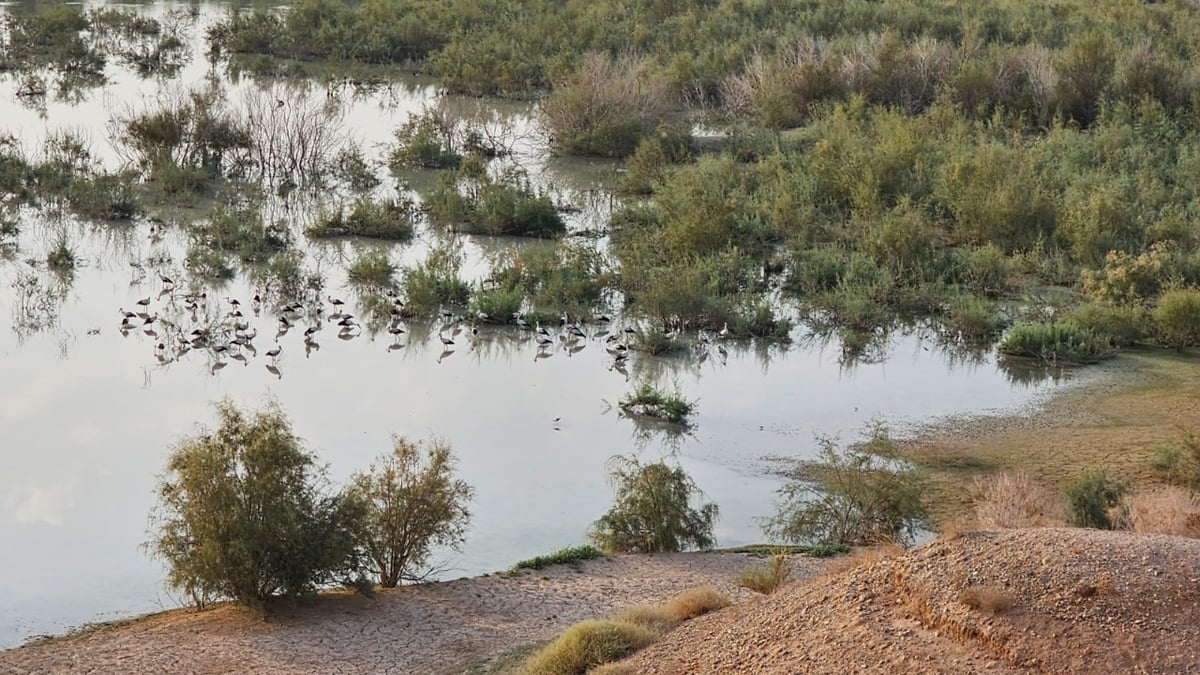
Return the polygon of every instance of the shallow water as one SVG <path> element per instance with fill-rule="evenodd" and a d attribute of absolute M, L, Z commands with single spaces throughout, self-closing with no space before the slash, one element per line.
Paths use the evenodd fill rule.
<path fill-rule="evenodd" d="M 722 547 L 759 541 L 758 519 L 770 514 L 778 479 L 768 473 L 767 457 L 811 457 L 819 434 L 851 439 L 874 418 L 899 426 L 941 416 L 1017 409 L 1067 381 L 1013 379 L 989 354 L 963 361 L 916 332 L 892 338 L 879 362 L 845 365 L 840 349 L 796 331 L 792 346 L 729 342 L 728 357 L 631 358 L 628 377 L 614 369 L 595 325 L 588 340 L 539 352 L 527 331 L 481 328 L 479 336 L 457 335 L 453 352 L 442 352 L 439 325 L 411 321 L 400 341 L 363 332 L 342 340 L 330 321 L 317 336 L 318 349 L 305 352 L 301 325 L 275 340 L 278 314 L 268 306 L 243 318 L 258 331 L 257 354 L 243 353 L 244 361 L 198 349 L 177 356 L 168 336 L 119 331 L 120 310 L 150 296 L 150 313 L 187 326 L 180 289 L 164 294 L 158 272 L 181 278 L 187 239 L 178 227 L 151 238 L 149 222 L 112 225 L 58 221 L 24 211 L 18 249 L 0 258 L 0 316 L 10 317 L 12 329 L 0 334 L 0 422 L 4 470 L 0 475 L 0 647 L 88 622 L 177 606 L 161 587 L 161 568 L 141 550 L 154 497 L 153 486 L 173 442 L 214 419 L 210 402 L 225 397 L 252 406 L 272 397 L 292 419 L 296 431 L 341 480 L 390 448 L 392 435 L 446 438 L 459 456 L 459 473 L 477 490 L 471 527 L 461 553 L 444 551 L 448 578 L 502 569 L 519 559 L 584 542 L 586 529 L 610 504 L 604 462 L 615 453 L 674 454 L 723 512 L 716 534 Z M 82 129 L 112 169 L 121 159 L 107 141 L 106 122 L 122 105 L 143 105 L 162 88 L 180 84 L 143 79 L 110 65 L 111 84 L 85 93 L 77 103 L 48 101 L 44 119 L 16 99 L 12 78 L 0 79 L 0 131 L 16 134 L 30 149 L 55 128 Z M 533 140 L 522 145 L 519 159 L 538 183 L 555 189 L 561 200 L 587 207 L 570 219 L 575 230 L 602 226 L 609 200 L 600 188 L 616 169 L 609 163 L 552 161 Z M 374 158 L 408 112 L 436 102 L 433 87 L 407 85 L 346 98 L 345 125 Z M 643 377 L 698 401 L 697 425 L 689 435 L 640 434 L 634 422 L 619 415 L 614 404 Z M 343 265 L 364 248 L 386 246 L 395 262 L 410 265 L 444 235 L 424 230 L 412 244 L 297 241 L 330 277 L 325 295 L 343 297 L 358 315 Z M 82 259 L 71 283 L 62 285 L 43 265 L 34 265 L 64 232 Z M 515 242 L 464 236 L 465 273 L 475 280 L 486 275 L 488 256 Z M 245 311 L 258 288 L 242 275 L 210 293 L 208 312 L 219 317 L 231 309 L 223 298 L 240 298 Z M 199 42 L 180 79 L 192 82 L 209 72 Z M 526 106 L 496 106 L 520 127 L 533 130 Z M 222 10 L 218 4 L 202 4 L 196 34 Z M 229 87 L 231 99 L 258 85 L 245 78 Z M 17 285 L 32 279 L 49 292 L 23 295 Z M 46 294 L 61 299 L 31 312 L 30 303 Z M 304 209 L 276 212 L 303 222 Z M 277 343 L 283 351 L 276 361 L 263 354 Z M 317 86 L 306 95 L 325 97 Z"/>

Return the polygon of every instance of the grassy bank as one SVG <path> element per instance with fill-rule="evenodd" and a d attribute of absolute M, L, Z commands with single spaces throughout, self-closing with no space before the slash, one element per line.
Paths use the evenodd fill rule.
<path fill-rule="evenodd" d="M 979 475 L 1010 469 L 1027 470 L 1055 493 L 1068 482 L 1100 466 L 1116 477 L 1141 485 L 1159 483 L 1162 479 L 1151 466 L 1158 446 L 1177 444 L 1181 429 L 1196 426 L 1195 410 L 1200 409 L 1200 365 L 1192 356 L 1156 351 L 1128 353 L 1109 363 L 1095 380 L 1077 386 L 1052 398 L 1036 412 L 946 422 L 929 428 L 903 447 L 905 456 L 931 471 L 935 490 L 932 509 L 938 522 L 944 524 L 970 514 L 974 478 Z M 1077 371 L 1077 376 L 1087 376 L 1088 371 Z"/>

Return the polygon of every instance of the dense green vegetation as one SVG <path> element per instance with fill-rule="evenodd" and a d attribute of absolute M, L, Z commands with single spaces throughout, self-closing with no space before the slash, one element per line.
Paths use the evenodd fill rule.
<path fill-rule="evenodd" d="M 379 458 L 368 470 L 354 474 L 345 489 L 334 490 L 323 467 L 292 430 L 291 423 L 275 403 L 257 411 L 242 410 L 227 400 L 215 404 L 219 426 L 180 439 L 172 450 L 157 488 L 159 497 L 147 549 L 167 565 L 167 584 L 200 606 L 226 598 L 265 612 L 272 598 L 303 599 L 328 586 L 342 585 L 368 592 L 372 585 L 365 575 L 373 573 L 384 588 L 427 578 L 435 568 L 429 564 L 433 546 L 459 546 L 470 516 L 467 506 L 473 495 L 472 487 L 454 477 L 455 460 L 449 444 L 435 440 L 427 447 L 397 437 L 393 451 Z"/>
<path fill-rule="evenodd" d="M 737 328 L 740 335 L 786 336 L 789 325 L 762 296 L 776 288 L 797 301 L 806 320 L 841 332 L 848 347 L 861 348 L 899 322 L 933 316 L 953 341 L 993 340 L 1014 318 L 1040 325 L 1042 288 L 1065 285 L 1093 301 L 1073 322 L 1085 361 L 1111 348 L 1155 338 L 1178 348 L 1193 341 L 1187 327 L 1161 325 L 1183 296 L 1150 313 L 1162 288 L 1200 284 L 1195 225 L 1200 145 L 1195 78 L 1197 11 L 1188 3 L 954 3 L 944 2 L 679 3 L 429 2 L 421 0 L 369 0 L 358 5 L 305 0 L 287 11 L 235 12 L 208 37 L 225 52 L 401 64 L 436 75 L 449 91 L 517 96 L 544 94 L 543 123 L 559 152 L 631 156 L 624 190 L 648 196 L 613 215 L 613 248 L 620 266 L 618 287 L 634 308 L 670 327 Z M 446 176 L 426 202 L 435 219 L 464 223 L 469 232 L 509 233 L 520 210 L 510 190 L 477 169 Z M 426 113 L 401 129 L 392 163 L 405 166 L 457 166 L 462 156 L 444 119 Z M 727 131 L 723 151 L 697 154 L 685 130 L 699 120 Z M 1021 348 L 1012 352 L 1071 358 L 1063 349 Z"/>

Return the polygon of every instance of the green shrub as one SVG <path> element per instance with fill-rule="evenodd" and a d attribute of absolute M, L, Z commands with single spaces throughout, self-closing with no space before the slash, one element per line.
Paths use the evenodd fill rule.
<path fill-rule="evenodd" d="M 215 250 L 205 245 L 194 242 L 188 248 L 186 259 L 186 265 L 188 269 L 202 279 L 213 281 L 232 279 L 236 272 L 229 259 L 229 255 L 221 251 Z"/>
<path fill-rule="evenodd" d="M 278 253 L 291 247 L 291 234 L 286 224 L 279 222 L 268 225 L 264 223 L 258 205 L 250 200 L 214 206 L 206 219 L 192 226 L 191 234 L 194 245 L 236 255 L 241 261 L 250 263 L 265 262 Z"/>
<path fill-rule="evenodd" d="M 409 168 L 440 169 L 457 168 L 463 158 L 455 143 L 455 124 L 444 114 L 434 109 L 426 109 L 420 115 L 411 113 L 405 123 L 394 132 L 396 143 L 389 155 L 389 164 L 394 171 Z"/>
<path fill-rule="evenodd" d="M 614 506 L 592 526 L 589 536 L 600 549 L 607 552 L 676 552 L 692 547 L 709 550 L 714 544 L 713 530 L 719 511 L 715 503 L 704 503 L 693 508 L 692 501 L 703 494 L 681 467 L 672 468 L 662 462 L 643 464 L 633 458 L 614 456 L 609 463 L 609 478 L 616 492 Z"/>
<path fill-rule="evenodd" d="M 432 440 L 424 453 L 421 446 L 403 438 L 396 438 L 392 453 L 379 458 L 366 472 L 355 474 L 348 483 L 347 498 L 359 504 L 364 514 L 361 543 L 382 586 L 392 588 L 404 581 L 423 581 L 433 571 L 427 565 L 433 546 L 446 546 L 457 549 L 461 545 L 470 516 L 467 506 L 473 495 L 473 489 L 466 482 L 454 478 L 454 459 L 451 447 L 443 441 Z"/>
<path fill-rule="evenodd" d="M 412 238 L 416 222 L 419 218 L 419 211 L 412 199 L 386 200 L 375 201 L 369 198 L 361 198 L 356 201 L 352 209 L 347 212 L 344 208 L 339 206 L 333 213 L 323 214 L 305 231 L 308 236 L 317 238 L 351 236 L 360 236 L 391 240 L 407 240 Z"/>
<path fill-rule="evenodd" d="M 575 566 L 584 561 L 605 557 L 603 552 L 593 546 L 587 545 L 582 546 L 563 548 L 553 553 L 516 562 L 509 570 L 511 574 L 523 569 L 538 570 L 554 565 L 561 565 L 566 564 Z"/>
<path fill-rule="evenodd" d="M 326 281 L 321 273 L 306 266 L 305 257 L 300 251 L 290 250 L 275 256 L 265 264 L 253 266 L 249 270 L 252 276 L 262 287 L 265 295 L 272 297 L 282 303 L 302 300 L 307 297 L 320 297 Z"/>
<path fill-rule="evenodd" d="M 201 605 L 218 598 L 227 598 L 263 611 L 268 600 L 277 594 L 293 599 L 304 597 L 327 585 L 352 578 L 356 528 L 363 518 L 353 502 L 330 492 L 325 474 L 312 454 L 305 451 L 282 412 L 274 405 L 250 415 L 226 401 L 216 404 L 219 426 L 214 430 L 205 430 L 179 440 L 168 458 L 167 469 L 158 486 L 159 503 L 154 515 L 150 551 L 167 564 L 167 584 Z"/>
<path fill-rule="evenodd" d="M 341 149 L 334 158 L 333 171 L 334 176 L 355 191 L 366 191 L 377 187 L 381 182 L 372 167 L 363 156 L 360 148 L 355 145 Z"/>
<path fill-rule="evenodd" d="M 47 255 L 46 262 L 49 268 L 60 272 L 74 269 L 77 264 L 77 257 L 75 252 L 70 246 L 65 236 L 58 238 L 57 242 Z"/>
<path fill-rule="evenodd" d="M 408 309 L 418 312 L 432 312 L 444 305 L 465 305 L 469 301 L 471 293 L 470 286 L 458 275 L 463 259 L 460 251 L 447 248 L 440 248 L 431 251 L 425 261 L 404 271 L 402 283 L 406 297 Z"/>
<path fill-rule="evenodd" d="M 1069 320 L 1095 335 L 1104 337 L 1110 344 L 1120 347 L 1132 346 L 1153 336 L 1153 326 L 1149 312 L 1143 307 L 1135 305 L 1115 305 L 1102 302 L 1090 302 L 1074 309 L 1069 316 Z"/>
<path fill-rule="evenodd" d="M 1180 427 L 1179 445 L 1159 445 L 1154 448 L 1154 454 L 1151 460 L 1151 467 L 1161 474 L 1170 483 L 1184 487 L 1194 491 L 1200 488 L 1200 434 L 1195 429 Z"/>
<path fill-rule="evenodd" d="M 1102 468 L 1088 473 L 1065 487 L 1064 492 L 1068 500 L 1070 521 L 1074 526 L 1102 529 L 1115 529 L 1121 521 L 1119 514 L 1115 513 L 1120 507 L 1124 496 L 1128 490 L 1128 484 L 1112 479 Z"/>
<path fill-rule="evenodd" d="M 1177 288 L 1165 292 L 1159 297 L 1157 305 L 1154 310 L 1154 318 L 1165 343 L 1181 352 L 1186 348 L 1200 343 L 1200 289 L 1192 288 Z"/>
<path fill-rule="evenodd" d="M 550 238 L 558 236 L 565 232 L 566 226 L 552 201 L 547 195 L 535 193 L 527 182 L 514 181 L 506 183 L 489 183 L 483 186 L 474 205 L 474 213 L 463 225 L 462 230 L 469 233 Z"/>
<path fill-rule="evenodd" d="M 997 348 L 1001 354 L 1032 358 L 1045 362 L 1090 363 L 1108 355 L 1107 341 L 1099 338 L 1093 333 L 1068 320 L 1041 323 L 1018 323 L 1007 332 Z"/>
<path fill-rule="evenodd" d="M 628 394 L 620 400 L 618 405 L 623 412 L 630 415 L 652 417 L 676 424 L 687 424 L 695 409 L 695 404 L 685 399 L 679 393 L 669 394 L 657 389 L 647 382 L 643 382 L 635 391 Z"/>
<path fill-rule="evenodd" d="M 560 636 L 532 656 L 521 672 L 525 675 L 582 675 L 597 666 L 618 660 L 652 643 L 658 637 L 654 632 L 631 623 L 609 620 L 587 620 L 573 625 Z"/>
<path fill-rule="evenodd" d="M 839 450 L 831 439 L 819 439 L 819 460 L 804 469 L 803 479 L 793 480 L 778 490 L 781 497 L 776 515 L 764 521 L 764 532 L 777 540 L 796 543 L 868 545 L 892 541 L 911 541 L 918 531 L 928 525 L 928 514 L 923 500 L 927 489 L 926 477 L 915 468 L 888 457 L 894 456 L 894 445 L 880 429 L 867 444 Z"/>
<path fill-rule="evenodd" d="M 964 284 L 973 291 L 987 297 L 998 297 L 1012 289 L 1013 263 L 998 246 L 992 244 L 988 245 L 958 252 L 960 260 L 960 276 Z"/>
<path fill-rule="evenodd" d="M 129 220 L 138 215 L 142 210 L 135 193 L 134 184 L 135 174 L 124 173 L 120 174 L 101 174 L 73 181 L 68 191 L 68 200 L 73 210 L 82 217 L 118 221 Z"/>
<path fill-rule="evenodd" d="M 515 322 L 515 316 L 521 308 L 523 300 L 523 295 L 519 289 L 509 289 L 499 288 L 475 293 L 471 299 L 470 307 L 476 317 L 483 323 L 508 324 Z"/>
<path fill-rule="evenodd" d="M 376 251 L 366 253 L 357 258 L 350 266 L 348 270 L 348 278 L 351 283 L 381 287 L 391 285 L 396 268 L 390 261 L 387 253 L 383 251 Z"/>

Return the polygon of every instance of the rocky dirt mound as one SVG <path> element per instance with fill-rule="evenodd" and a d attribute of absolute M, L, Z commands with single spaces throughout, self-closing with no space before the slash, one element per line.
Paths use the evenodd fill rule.
<path fill-rule="evenodd" d="M 773 596 L 758 598 L 690 622 L 622 665 L 636 673 L 914 673 L 1015 672 L 1078 673 L 1116 672 L 1173 673 L 1200 671 L 1200 541 L 1174 537 L 1075 529 L 1033 529 L 971 533 L 806 583 L 793 583 Z"/>

